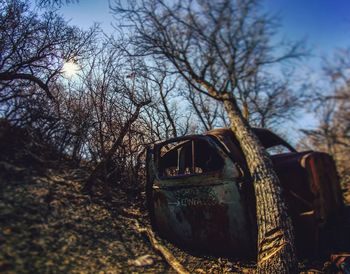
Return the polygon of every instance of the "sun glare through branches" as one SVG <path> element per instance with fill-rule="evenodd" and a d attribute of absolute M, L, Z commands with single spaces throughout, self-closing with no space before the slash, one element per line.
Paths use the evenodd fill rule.
<path fill-rule="evenodd" d="M 73 77 L 74 76 L 78 73 L 80 69 L 78 65 L 75 62 L 71 61 L 67 61 L 69 62 L 65 62 L 63 66 L 62 71 L 64 75 L 65 76 L 69 78 Z"/>

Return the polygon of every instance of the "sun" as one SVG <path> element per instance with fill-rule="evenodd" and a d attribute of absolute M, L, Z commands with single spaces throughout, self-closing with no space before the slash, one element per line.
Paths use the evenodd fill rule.
<path fill-rule="evenodd" d="M 78 65 L 75 62 L 71 61 L 67 61 L 69 62 L 65 62 L 62 69 L 63 74 L 68 77 L 72 77 L 77 74 L 79 70 L 80 70 Z"/>

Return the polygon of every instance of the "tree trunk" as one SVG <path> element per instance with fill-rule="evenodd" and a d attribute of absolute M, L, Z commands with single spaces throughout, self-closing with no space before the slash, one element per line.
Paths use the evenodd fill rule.
<path fill-rule="evenodd" d="M 258 234 L 258 273 L 297 273 L 297 261 L 294 243 L 294 239 L 292 223 L 287 213 L 285 201 L 282 196 L 282 192 L 279 180 L 273 168 L 272 162 L 267 153 L 259 141 L 242 115 L 234 99 L 232 98 L 224 100 L 224 105 L 229 117 L 231 128 L 240 144 L 248 164 L 249 170 L 254 182 L 256 200 Z"/>

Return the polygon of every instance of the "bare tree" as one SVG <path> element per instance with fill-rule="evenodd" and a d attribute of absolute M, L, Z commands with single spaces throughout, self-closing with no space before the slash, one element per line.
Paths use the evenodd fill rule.
<path fill-rule="evenodd" d="M 95 25 L 88 31 L 83 31 L 76 27 L 71 26 L 60 16 L 54 12 L 46 12 L 39 15 L 33 6 L 19 0 L 0 0 L 1 9 L 0 18 L 0 108 L 0 115 L 18 126 L 24 126 L 33 128 L 41 134 L 46 141 L 54 145 L 60 151 L 68 154 L 72 153 L 72 159 L 80 159 L 80 151 L 83 145 L 82 136 L 86 134 L 89 127 L 90 115 L 85 108 L 81 106 L 83 102 L 78 94 L 73 95 L 68 92 L 62 84 L 63 66 L 66 62 L 78 62 L 87 58 L 92 50 L 98 29 Z"/>
<path fill-rule="evenodd" d="M 37 4 L 41 7 L 61 7 L 66 4 L 66 5 L 70 4 L 77 3 L 80 1 L 78 0 L 36 0 Z"/>
<path fill-rule="evenodd" d="M 120 49 L 122 41 L 118 41 L 119 45 L 102 35 L 95 26 L 86 32 L 71 26 L 54 12 L 47 12 L 39 15 L 33 7 L 23 1 L 0 0 L 1 8 L 0 18 L 1 22 L 0 45 L 0 115 L 18 126 L 33 128 L 66 157 L 68 156 L 76 163 L 86 163 L 95 168 L 91 178 L 98 176 L 107 181 L 113 177 L 115 182 L 123 182 L 127 185 L 142 181 L 145 150 L 145 144 L 150 143 L 150 138 L 154 137 L 153 131 L 160 129 L 162 138 L 167 134 L 174 136 L 181 131 L 180 121 L 176 120 L 178 116 L 175 105 L 171 102 L 171 92 L 174 88 L 174 81 L 170 81 L 168 75 L 160 71 L 145 72 L 140 60 L 125 57 Z M 62 68 L 65 62 L 75 62 L 79 67 L 78 74 L 72 78 L 65 78 Z M 161 126 L 157 129 L 153 124 L 149 129 L 143 122 L 151 110 L 155 113 L 152 117 L 154 123 L 155 116 L 162 119 Z M 152 96 L 151 88 L 155 88 L 159 93 L 150 107 L 145 108 Z M 88 182 L 87 189 L 91 188 Z"/>
<path fill-rule="evenodd" d="M 126 5 L 119 1 L 115 1 L 112 11 L 128 26 L 128 32 L 134 34 L 130 42 L 133 47 L 133 55 L 152 55 L 165 60 L 172 64 L 176 71 L 198 92 L 222 102 L 228 116 L 231 128 L 240 143 L 248 163 L 251 176 L 253 178 L 256 197 L 258 232 L 258 273 L 294 273 L 297 268 L 292 223 L 286 212 L 286 205 L 282 198 L 280 183 L 268 155 L 251 129 L 247 121 L 242 115 L 238 102 L 239 90 L 255 75 L 263 71 L 265 66 L 290 58 L 299 57 L 299 45 L 292 45 L 282 56 L 274 57 L 271 42 L 273 20 L 259 13 L 257 1 L 252 0 L 236 1 L 227 0 L 221 1 L 177 1 L 171 2 L 159 0 L 144 0 L 134 1 Z"/>
<path fill-rule="evenodd" d="M 328 78 L 329 84 L 323 86 L 328 86 L 328 90 L 323 93 L 316 93 L 312 100 L 313 107 L 315 108 L 319 118 L 319 124 L 316 129 L 308 129 L 302 130 L 305 136 L 301 142 L 301 146 L 326 152 L 332 155 L 336 162 L 338 171 L 340 175 L 343 188 L 350 189 L 349 154 L 350 156 L 350 76 L 349 72 L 350 64 L 350 49 L 343 49 L 337 51 L 334 57 L 325 62 L 324 67 L 325 74 Z"/>
<path fill-rule="evenodd" d="M 303 93 L 297 92 L 291 88 L 291 76 L 285 77 L 275 77 L 270 74 L 255 77 L 249 81 L 250 88 L 240 97 L 242 101 L 242 105 L 246 105 L 248 113 L 246 115 L 250 124 L 259 127 L 276 128 L 283 122 L 292 120 L 296 115 L 297 111 L 301 109 L 305 100 L 305 92 Z"/>
<path fill-rule="evenodd" d="M 275 77 L 269 73 L 265 73 L 262 75 L 254 75 L 248 80 L 245 86 L 237 91 L 237 102 L 242 110 L 242 114 L 251 126 L 267 128 L 270 128 L 278 131 L 279 127 L 283 122 L 293 120 L 299 111 L 304 106 L 303 102 L 307 101 L 305 90 L 303 94 L 291 88 L 292 75 Z M 189 85 L 184 95 L 194 110 L 199 121 L 203 126 L 205 131 L 217 127 L 228 126 L 227 117 L 222 115 L 224 110 L 222 104 L 216 100 L 200 93 L 193 92 L 194 88 Z"/>
<path fill-rule="evenodd" d="M 184 96 L 189 102 L 191 106 L 194 110 L 198 119 L 203 126 L 205 131 L 209 131 L 218 125 L 217 120 L 219 120 L 219 112 L 222 105 L 218 101 L 211 98 L 202 94 L 203 93 L 198 93 L 194 92 L 192 85 L 188 85 L 188 92 Z"/>
<path fill-rule="evenodd" d="M 144 80 L 137 77 L 137 62 L 125 57 L 119 49 L 113 45 L 110 39 L 105 38 L 99 47 L 95 48 L 93 56 L 81 64 L 82 69 L 77 79 L 66 84 L 66 91 L 70 90 L 70 97 L 66 96 L 67 100 L 67 106 L 65 113 L 69 120 L 77 119 L 71 122 L 75 125 L 71 129 L 75 140 L 72 145 L 73 159 L 84 147 L 88 152 L 86 159 L 94 162 L 94 169 L 85 186 L 85 191 L 92 193 L 92 188 L 98 178 L 102 179 L 106 188 L 109 175 L 114 165 L 123 171 L 130 168 L 133 163 L 127 166 L 126 161 L 133 158 L 140 150 L 139 143 L 135 141 L 133 134 L 135 133 L 134 124 L 139 118 L 142 108 L 150 103 L 148 88 Z M 140 133 L 134 135 L 140 138 Z M 74 115 L 68 114 L 73 110 Z M 81 120 L 84 116 L 87 120 Z"/>
<path fill-rule="evenodd" d="M 173 137 L 178 137 L 178 131 L 177 118 L 176 108 L 170 103 L 170 99 L 174 91 L 178 90 L 177 83 L 177 77 L 172 77 L 164 63 L 155 62 L 157 67 L 151 70 L 144 65 L 144 72 L 140 76 L 149 81 L 150 88 L 153 92 L 152 97 L 159 97 L 159 100 L 154 100 L 153 107 L 156 108 L 158 113 L 150 116 L 151 120 L 154 116 L 159 116 L 163 117 L 163 125 L 166 127 L 164 131 L 166 138 Z M 169 135 L 169 128 L 171 132 Z"/>
<path fill-rule="evenodd" d="M 182 105 L 183 97 L 181 96 L 183 88 L 183 83 L 178 75 L 169 69 L 169 66 L 163 62 L 152 60 L 152 66 L 147 66 L 143 59 L 136 73 L 137 77 L 144 79 L 147 83 L 152 102 L 145 110 L 145 114 L 140 116 L 144 125 L 147 125 L 147 130 L 144 131 L 153 142 L 168 138 L 181 136 L 188 133 L 189 123 L 192 117 L 192 112 Z"/>
<path fill-rule="evenodd" d="M 29 5 L 19 0 L 1 0 L 0 5 L 2 9 L 0 16 L 0 88 L 1 94 L 0 98 L 2 101 L 13 98 L 18 95 L 23 96 L 18 90 L 25 90 L 28 84 L 33 84 L 39 87 L 52 101 L 54 98 L 51 89 L 52 84 L 62 72 L 62 67 L 65 62 L 72 61 L 77 61 L 90 51 L 96 29 L 94 28 L 87 32 L 81 30 L 75 27 L 69 26 L 62 18 L 53 12 L 47 12 L 40 16 L 30 10 Z"/>

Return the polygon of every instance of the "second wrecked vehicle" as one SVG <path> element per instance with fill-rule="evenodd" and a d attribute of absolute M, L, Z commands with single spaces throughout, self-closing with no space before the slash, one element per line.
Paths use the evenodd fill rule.
<path fill-rule="evenodd" d="M 154 145 L 148 150 L 147 163 L 147 200 L 153 227 L 163 236 L 182 246 L 209 252 L 226 253 L 238 257 L 256 256 L 257 236 L 255 196 L 252 182 L 243 153 L 234 135 L 230 129 L 215 129 L 203 135 L 194 135 L 171 139 Z M 271 155 L 274 166 L 282 185 L 289 212 L 295 228 L 297 249 L 301 256 L 315 254 L 319 246 L 319 231 L 336 216 L 343 204 L 341 191 L 334 162 L 328 154 L 319 152 L 310 151 L 298 152 L 284 140 L 267 129 L 254 129 L 254 131 L 263 145 Z"/>

